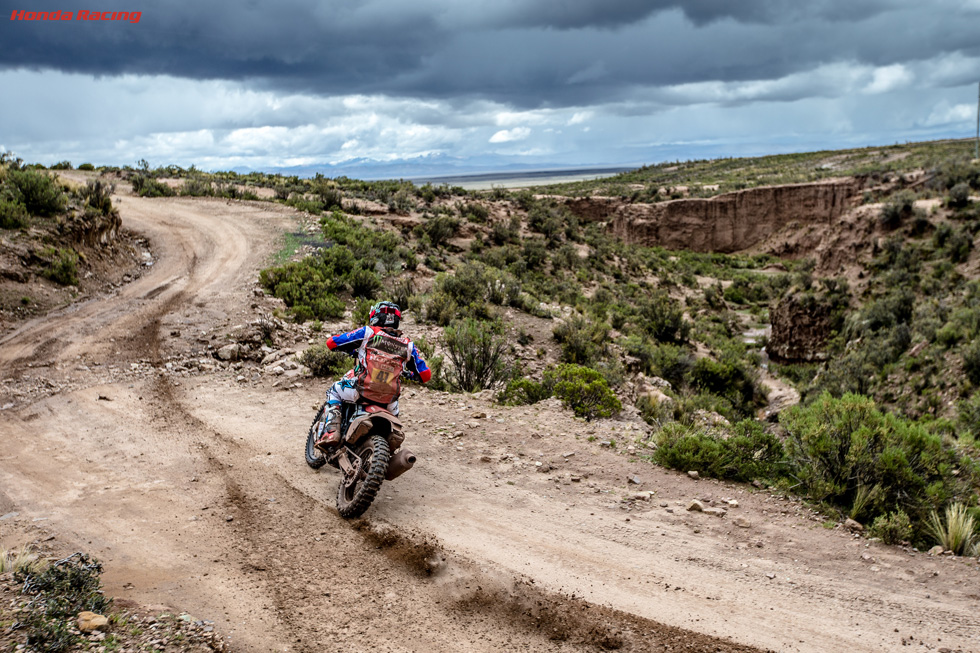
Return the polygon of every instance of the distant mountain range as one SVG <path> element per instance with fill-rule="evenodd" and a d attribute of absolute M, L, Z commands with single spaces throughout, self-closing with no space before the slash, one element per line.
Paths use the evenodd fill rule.
<path fill-rule="evenodd" d="M 609 166 L 584 164 L 573 165 L 543 161 L 528 163 L 515 163 L 501 160 L 495 157 L 459 158 L 439 154 L 406 159 L 383 161 L 364 158 L 352 159 L 335 164 L 321 163 L 296 166 L 263 168 L 263 172 L 310 177 L 318 173 L 331 178 L 343 176 L 366 180 L 389 179 L 407 179 L 415 181 L 450 182 L 455 178 L 479 175 L 489 175 L 544 172 L 618 172 L 638 167 L 642 164 Z M 253 171 L 246 167 L 234 167 L 234 172 L 245 173 Z"/>

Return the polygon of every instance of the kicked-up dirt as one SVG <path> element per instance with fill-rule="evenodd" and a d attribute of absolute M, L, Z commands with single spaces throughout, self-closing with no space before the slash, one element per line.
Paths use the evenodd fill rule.
<path fill-rule="evenodd" d="M 496 406 L 484 395 L 450 395 L 413 387 L 402 395 L 409 447 L 420 456 L 416 469 L 385 485 L 363 521 L 346 522 L 333 510 L 337 472 L 309 470 L 300 451 L 326 383 L 247 362 L 221 362 L 208 355 L 237 326 L 268 315 L 272 302 L 253 293 L 258 269 L 267 265 L 282 232 L 297 228 L 294 212 L 264 203 L 124 197 L 117 201 L 125 227 L 149 240 L 155 265 L 116 292 L 25 323 L 0 339 L 0 538 L 7 547 L 50 538 L 62 548 L 86 550 L 104 561 L 107 593 L 152 609 L 177 609 L 214 623 L 233 651 L 809 651 L 980 650 L 980 573 L 975 560 L 936 556 L 869 542 L 824 520 L 796 502 L 750 487 L 694 478 L 658 468 L 642 459 L 643 422 L 627 418 L 584 423 L 551 401 L 519 409 Z M 306 336 L 281 341 L 277 349 L 306 346 Z M 694 498 L 715 511 L 688 512 Z"/>

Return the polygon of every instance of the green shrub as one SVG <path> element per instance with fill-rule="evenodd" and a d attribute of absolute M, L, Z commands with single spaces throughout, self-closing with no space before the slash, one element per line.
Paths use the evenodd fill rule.
<path fill-rule="evenodd" d="M 663 342 L 682 342 L 686 340 L 690 331 L 690 323 L 683 319 L 683 312 L 677 302 L 671 299 L 665 291 L 659 290 L 654 292 L 645 300 L 640 302 L 637 321 L 639 327 L 657 340 Z"/>
<path fill-rule="evenodd" d="M 183 184 L 180 190 L 181 196 L 192 196 L 196 197 L 205 196 L 210 196 L 215 194 L 210 182 L 202 177 L 195 176 L 184 180 Z"/>
<path fill-rule="evenodd" d="M 911 191 L 907 190 L 903 190 L 893 196 L 882 208 L 879 217 L 879 221 L 884 228 L 893 229 L 899 226 L 904 219 L 912 215 L 915 198 L 915 194 Z"/>
<path fill-rule="evenodd" d="M 551 389 L 544 384 L 540 383 L 528 378 L 517 378 L 509 381 L 504 390 L 497 395 L 497 401 L 502 404 L 515 406 L 533 404 L 548 398 L 552 395 Z"/>
<path fill-rule="evenodd" d="M 78 194 L 87 207 L 91 208 L 101 215 L 110 215 L 113 211 L 111 195 L 114 190 L 114 185 L 98 179 L 87 182 L 86 186 L 79 190 Z"/>
<path fill-rule="evenodd" d="M 455 235 L 459 227 L 459 221 L 452 217 L 440 214 L 440 215 L 430 218 L 415 228 L 415 232 L 418 237 L 426 236 L 433 247 L 440 247 L 445 245 L 447 241 Z"/>
<path fill-rule="evenodd" d="M 261 285 L 275 296 L 282 299 L 297 321 L 302 322 L 315 318 L 321 320 L 341 318 L 344 313 L 345 303 L 336 295 L 344 289 L 344 280 L 357 267 L 349 251 L 342 247 L 335 247 L 328 250 L 321 250 L 315 255 L 298 262 L 292 262 L 282 266 L 262 270 L 259 279 Z"/>
<path fill-rule="evenodd" d="M 472 222 L 484 224 L 489 220 L 489 210 L 484 206 L 476 202 L 471 202 L 459 205 L 459 212 L 460 216 Z"/>
<path fill-rule="evenodd" d="M 384 288 L 380 278 L 375 272 L 358 267 L 346 275 L 345 279 L 354 297 L 373 298 Z"/>
<path fill-rule="evenodd" d="M 969 197 L 970 189 L 969 184 L 962 182 L 956 184 L 950 189 L 947 201 L 947 206 L 954 208 L 961 208 L 969 204 Z"/>
<path fill-rule="evenodd" d="M 553 330 L 553 335 L 556 341 L 561 344 L 561 351 L 560 360 L 565 363 L 570 363 L 578 365 L 594 366 L 596 362 L 607 355 L 608 325 L 598 322 L 593 322 L 577 315 L 556 325 Z"/>
<path fill-rule="evenodd" d="M 334 378 L 344 375 L 353 365 L 353 359 L 345 353 L 330 350 L 325 344 L 315 344 L 303 351 L 299 358 L 300 363 L 309 368 L 312 375 L 316 377 Z"/>
<path fill-rule="evenodd" d="M 611 417 L 622 409 L 621 403 L 609 387 L 607 382 L 601 373 L 593 369 L 573 364 L 560 364 L 555 368 L 551 368 L 545 371 L 545 385 L 550 386 L 555 396 L 562 400 L 564 404 L 573 410 L 575 415 L 590 420 L 600 417 Z"/>
<path fill-rule="evenodd" d="M 961 353 L 964 372 L 971 382 L 976 386 L 980 386 L 980 340 L 973 340 L 967 346 L 963 348 Z"/>
<path fill-rule="evenodd" d="M 775 436 L 765 432 L 760 424 L 751 420 L 744 420 L 732 426 L 732 433 L 727 437 L 703 429 L 686 427 L 676 423 L 668 424 L 661 432 L 657 442 L 658 446 L 654 454 L 654 460 L 661 465 L 683 471 L 695 470 L 704 476 L 740 481 L 775 478 L 784 457 L 783 447 Z"/>
<path fill-rule="evenodd" d="M 869 529 L 870 535 L 881 539 L 885 544 L 896 545 L 911 540 L 913 533 L 911 522 L 905 512 L 901 510 L 877 516 Z"/>
<path fill-rule="evenodd" d="M 498 325 L 471 318 L 455 321 L 444 329 L 444 338 L 447 355 L 453 367 L 447 372 L 447 380 L 454 390 L 464 392 L 475 392 L 497 386 L 506 376 L 505 362 L 503 358 L 505 344 Z"/>
<path fill-rule="evenodd" d="M 24 205 L 18 201 L 13 200 L 0 197 L 0 228 L 5 229 L 19 229 L 25 227 L 29 224 L 29 218 L 28 213 Z"/>
<path fill-rule="evenodd" d="M 6 184 L 13 190 L 14 200 L 22 204 L 30 215 L 45 216 L 51 216 L 64 211 L 68 200 L 62 190 L 51 176 L 37 170 L 25 169 L 23 170 L 8 170 Z"/>
<path fill-rule="evenodd" d="M 79 280 L 77 267 L 79 259 L 78 254 L 73 250 L 68 248 L 60 249 L 54 249 L 53 248 L 42 253 L 49 258 L 48 264 L 41 273 L 44 277 L 61 285 L 77 285 Z"/>
<path fill-rule="evenodd" d="M 786 450 L 801 488 L 812 499 L 849 509 L 863 488 L 879 488 L 867 501 L 861 512 L 868 520 L 902 509 L 921 534 L 928 513 L 970 492 L 968 479 L 961 479 L 952 473 L 955 468 L 972 469 L 971 465 L 952 450 L 943 445 L 941 439 L 920 425 L 878 410 L 870 398 L 849 394 L 837 399 L 825 393 L 808 406 L 796 406 L 780 413 L 780 423 L 787 429 Z"/>
<path fill-rule="evenodd" d="M 83 171 L 93 171 L 95 170 L 95 166 L 93 164 L 89 163 L 81 163 L 77 168 L 78 170 Z"/>
<path fill-rule="evenodd" d="M 34 597 L 27 606 L 26 613 L 20 616 L 20 624 L 27 632 L 27 645 L 30 650 L 46 653 L 55 653 L 68 650 L 82 643 L 82 637 L 70 627 L 80 612 L 87 611 L 104 614 L 113 601 L 102 593 L 100 578 L 102 567 L 98 561 L 79 552 L 40 570 L 21 571 L 14 574 L 14 581 L 22 584 L 22 592 Z"/>
<path fill-rule="evenodd" d="M 764 397 L 761 391 L 756 385 L 753 373 L 746 368 L 743 362 L 732 356 L 726 356 L 720 361 L 715 361 L 708 358 L 700 358 L 694 364 L 689 374 L 691 385 L 697 389 L 725 399 L 730 403 L 735 416 L 750 417 L 754 412 L 754 408 L 764 404 Z"/>
<path fill-rule="evenodd" d="M 930 532 L 944 549 L 951 551 L 959 555 L 976 555 L 975 546 L 978 540 L 977 526 L 974 515 L 962 503 L 954 503 L 945 508 L 945 520 L 941 519 L 936 511 L 930 512 L 929 525 Z"/>

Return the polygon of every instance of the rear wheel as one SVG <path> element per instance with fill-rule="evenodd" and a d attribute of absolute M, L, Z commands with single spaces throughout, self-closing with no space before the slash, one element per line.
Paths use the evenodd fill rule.
<path fill-rule="evenodd" d="M 376 496 L 386 474 L 390 458 L 390 449 L 386 438 L 376 434 L 370 436 L 354 447 L 352 456 L 346 451 L 340 455 L 347 455 L 354 465 L 354 471 L 350 474 L 345 473 L 338 489 L 337 500 L 338 511 L 343 518 L 357 518 L 368 509 Z"/>
<path fill-rule="evenodd" d="M 305 458 L 308 465 L 314 469 L 319 469 L 327 462 L 324 454 L 315 448 L 315 443 L 317 439 L 317 429 L 318 425 L 324 417 L 325 411 L 327 410 L 325 402 L 318 412 L 309 430 L 305 451 Z"/>

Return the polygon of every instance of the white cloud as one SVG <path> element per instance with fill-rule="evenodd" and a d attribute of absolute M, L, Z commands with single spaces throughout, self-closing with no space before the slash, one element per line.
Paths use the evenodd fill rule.
<path fill-rule="evenodd" d="M 941 126 L 959 124 L 964 125 L 971 124 L 975 124 L 977 107 L 969 104 L 961 104 L 951 105 L 944 101 L 936 105 L 925 122 L 925 126 Z"/>
<path fill-rule="evenodd" d="M 516 127 L 509 130 L 500 130 L 493 134 L 489 140 L 490 143 L 502 143 L 523 140 L 529 137 L 531 133 L 530 128 L 524 127 Z"/>
<path fill-rule="evenodd" d="M 582 123 L 592 118 L 594 114 L 592 111 L 578 111 L 573 114 L 566 124 L 570 126 L 573 125 Z"/>
<path fill-rule="evenodd" d="M 871 94 L 877 94 L 889 92 L 910 86 L 914 79 L 914 75 L 904 66 L 900 64 L 876 68 L 873 73 L 873 77 L 870 83 L 865 87 L 864 92 Z"/>

